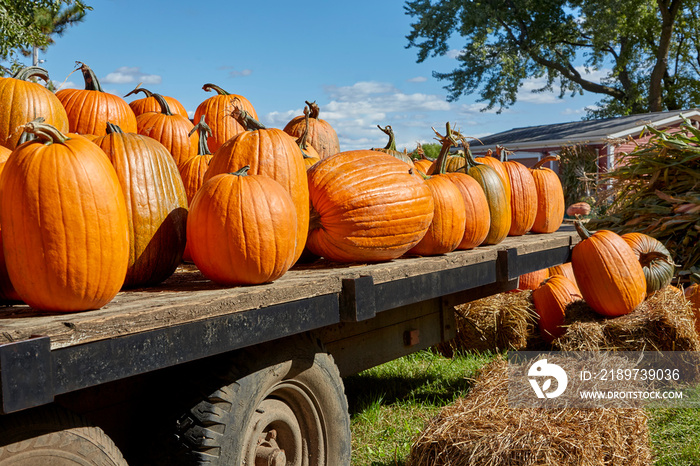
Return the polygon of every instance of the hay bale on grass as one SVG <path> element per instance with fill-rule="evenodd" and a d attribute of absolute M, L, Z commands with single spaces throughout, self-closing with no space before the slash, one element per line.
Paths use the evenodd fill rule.
<path fill-rule="evenodd" d="M 597 351 L 601 350 L 620 351 L 700 351 L 700 338 L 695 330 L 695 319 L 690 303 L 677 290 L 667 287 L 651 296 L 632 313 L 615 318 L 604 318 L 598 315 L 583 302 L 574 303 L 567 308 L 567 319 L 568 327 L 566 333 L 554 342 L 555 349 L 566 351 Z"/>
<path fill-rule="evenodd" d="M 531 298 L 531 290 L 513 293 L 501 293 L 460 305 L 455 307 L 455 317 L 457 328 L 456 337 L 452 340 L 438 346 L 437 351 L 450 358 L 455 351 L 487 351 L 520 350 L 526 347 L 530 339 L 534 338 L 537 333 L 537 318 Z"/>
<path fill-rule="evenodd" d="M 539 409 L 535 408 L 515 409 L 507 407 L 508 389 L 507 361 L 498 359 L 484 369 L 468 396 L 443 409 L 440 415 L 428 422 L 423 432 L 413 445 L 408 461 L 409 466 L 532 466 L 536 465 L 589 466 L 638 466 L 651 464 L 647 418 L 642 409 Z"/>

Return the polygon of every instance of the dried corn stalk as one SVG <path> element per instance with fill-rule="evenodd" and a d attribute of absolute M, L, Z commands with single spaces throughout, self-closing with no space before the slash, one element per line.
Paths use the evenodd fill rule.
<path fill-rule="evenodd" d="M 601 183 L 609 185 L 607 192 L 609 205 L 604 217 L 592 220 L 590 226 L 594 229 L 610 229 L 621 234 L 634 231 L 645 233 L 658 239 L 669 249 L 684 276 L 700 268 L 700 130 L 693 127 L 686 119 L 681 132 L 673 133 L 647 128 L 653 135 L 650 141 L 624 157 L 615 169 L 601 176 Z"/>

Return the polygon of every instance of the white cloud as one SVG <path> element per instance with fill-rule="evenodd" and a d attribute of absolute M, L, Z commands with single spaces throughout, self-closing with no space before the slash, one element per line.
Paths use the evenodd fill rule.
<path fill-rule="evenodd" d="M 407 94 L 391 83 L 368 81 L 362 81 L 349 86 L 328 86 L 324 89 L 329 98 L 326 103 L 320 102 L 320 118 L 329 122 L 338 134 L 342 150 L 365 149 L 373 147 L 385 147 L 388 138 L 377 126 L 391 125 L 397 139 L 397 147 L 401 150 L 405 147 L 410 150 L 414 149 L 418 140 L 426 141 L 432 134 L 431 126 L 434 120 L 442 120 L 435 115 L 451 111 L 452 107 L 443 96 L 420 93 Z M 266 115 L 265 122 L 273 127 L 282 127 L 295 116 L 303 114 L 301 108 L 284 112 L 274 112 Z"/>
<path fill-rule="evenodd" d="M 252 74 L 252 70 L 248 69 L 245 69 L 240 71 L 236 70 L 230 71 L 229 74 L 230 77 L 243 77 L 248 76 Z"/>
<path fill-rule="evenodd" d="M 463 49 L 452 49 L 447 52 L 446 52 L 445 56 L 452 59 L 456 59 L 465 52 L 464 51 Z"/>
<path fill-rule="evenodd" d="M 100 80 L 102 83 L 109 84 L 124 84 L 137 82 L 141 82 L 145 84 L 160 84 L 162 81 L 162 77 L 158 75 L 148 74 L 142 73 L 139 67 L 128 67 L 124 66 L 116 69 L 115 71 L 108 74 Z"/>
<path fill-rule="evenodd" d="M 407 82 L 414 83 L 423 83 L 428 81 L 428 78 L 424 76 L 416 76 L 418 77 L 411 78 L 407 80 Z"/>

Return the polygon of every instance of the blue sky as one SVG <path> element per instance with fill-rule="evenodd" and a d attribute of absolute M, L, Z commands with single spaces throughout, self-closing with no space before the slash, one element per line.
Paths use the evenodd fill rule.
<path fill-rule="evenodd" d="M 87 0 L 93 8 L 83 22 L 72 27 L 40 56 L 52 79 L 65 87 L 84 87 L 80 72 L 72 73 L 76 61 L 84 62 L 94 70 L 105 91 L 123 96 L 141 82 L 143 88 L 179 99 L 192 116 L 197 106 L 213 94 L 201 90 L 204 83 L 211 83 L 250 99 L 264 125 L 282 128 L 293 117 L 301 114 L 305 100 L 316 101 L 321 109 L 321 116 L 337 130 L 342 150 L 383 147 L 387 138 L 375 125 L 391 125 L 396 135 L 398 148 L 413 150 L 418 142 L 431 142 L 434 135 L 430 127 L 443 131 L 447 120 L 468 136 L 478 137 L 518 127 L 579 120 L 597 98 L 593 95 L 559 99 L 556 94 L 533 94 L 528 91 L 538 85 L 530 81 L 520 94 L 518 103 L 500 114 L 479 111 L 483 106 L 473 94 L 448 103 L 443 84 L 432 77 L 432 71 L 451 71 L 456 63 L 450 56 L 430 58 L 423 63 L 416 63 L 417 49 L 405 49 L 412 19 L 405 14 L 402 0 L 335 2 L 321 0 L 249 2 L 212 0 L 208 2 L 107 0 Z"/>

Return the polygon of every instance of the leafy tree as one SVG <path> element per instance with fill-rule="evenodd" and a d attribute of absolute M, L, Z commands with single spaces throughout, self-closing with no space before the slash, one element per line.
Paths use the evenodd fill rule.
<path fill-rule="evenodd" d="M 13 0 L 0 0 L 0 62 L 6 62 L 16 66 L 19 56 L 22 52 L 36 47 L 40 48 L 48 46 L 52 42 L 51 35 L 56 34 L 60 35 L 67 24 L 62 24 L 61 16 L 67 12 L 71 12 L 72 17 L 77 18 L 78 13 L 91 9 L 81 0 L 25 0 L 21 1 Z M 52 18 L 58 21 L 51 26 L 47 26 L 44 18 Z M 4 66 L 2 71 L 7 70 Z"/>
<path fill-rule="evenodd" d="M 406 13 L 417 20 L 412 24 L 407 47 L 417 47 L 419 63 L 430 57 L 447 54 L 453 46 L 456 34 L 465 41 L 457 57 L 458 67 L 449 72 L 433 72 L 436 79 L 448 81 L 448 101 L 477 91 L 487 110 L 496 107 L 499 112 L 515 103 L 518 91 L 526 80 L 532 78 L 542 79 L 544 84 L 535 92 L 549 92 L 558 87 L 560 97 L 588 92 L 601 94 L 600 108 L 590 112 L 590 118 L 685 108 L 700 104 L 700 0 L 408 0 L 405 6 Z M 587 72 L 605 73 L 602 79 L 593 79 Z"/>
<path fill-rule="evenodd" d="M 67 27 L 84 20 L 87 10 L 92 8 L 77 4 L 69 5 L 64 8 L 44 8 L 38 9 L 35 13 L 33 23 L 47 39 L 45 45 L 41 46 L 36 44 L 32 44 L 31 50 L 24 48 L 21 53 L 26 56 L 32 55 L 34 66 L 38 65 L 38 52 L 41 48 L 44 52 L 48 46 L 54 43 L 52 35 L 62 36 Z"/>

